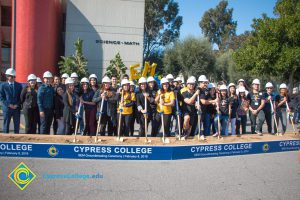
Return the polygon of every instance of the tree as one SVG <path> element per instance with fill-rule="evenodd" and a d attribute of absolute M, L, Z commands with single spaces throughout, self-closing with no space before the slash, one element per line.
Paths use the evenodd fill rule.
<path fill-rule="evenodd" d="M 90 74 L 88 74 L 87 65 L 87 60 L 84 56 L 82 52 L 83 42 L 84 41 L 79 38 L 74 42 L 75 53 L 73 55 L 69 56 L 61 56 L 61 58 L 62 60 L 58 63 L 60 71 L 60 74 L 66 73 L 70 74 L 74 72 L 76 72 L 77 73 L 79 77 L 86 77 Z"/>
<path fill-rule="evenodd" d="M 214 71 L 215 59 L 212 47 L 208 40 L 204 39 L 200 39 L 193 37 L 188 37 L 182 41 L 176 42 L 173 47 L 166 49 L 165 54 L 164 61 L 165 71 L 177 75 L 181 73 L 186 77 L 194 75 L 194 76 L 204 74 L 209 76 L 213 75 Z"/>
<path fill-rule="evenodd" d="M 223 0 L 215 7 L 217 8 L 212 8 L 205 12 L 201 19 L 199 23 L 199 25 L 205 37 L 208 37 L 210 42 L 217 45 L 220 51 L 224 51 L 228 48 L 228 44 L 230 41 L 232 37 L 236 35 L 236 32 L 237 22 L 232 19 L 233 8 L 228 9 L 227 6 L 228 6 L 228 2 L 224 0 Z"/>
<path fill-rule="evenodd" d="M 144 34 L 144 51 L 143 49 L 144 60 L 148 60 L 149 56 L 155 51 L 161 48 L 174 42 L 179 36 L 180 32 L 180 28 L 182 24 L 182 16 L 179 16 L 178 13 L 179 12 L 178 3 L 171 0 L 147 0 L 145 4 L 145 11 Z"/>
<path fill-rule="evenodd" d="M 252 26 L 254 30 L 253 30 L 252 35 L 248 41 L 234 54 L 234 58 L 237 64 L 239 69 L 246 70 L 252 74 L 269 80 L 274 80 L 286 82 L 289 82 L 290 87 L 292 87 L 295 79 L 300 80 L 296 73 L 300 69 L 300 36 L 299 32 L 300 24 L 300 0 L 278 0 L 274 9 L 274 12 L 277 16 L 277 18 L 268 18 L 265 14 L 259 19 L 254 19 Z"/>
<path fill-rule="evenodd" d="M 110 65 L 107 67 L 105 75 L 107 75 L 109 77 L 113 76 L 113 75 L 117 77 L 117 81 L 118 79 L 119 81 L 126 72 L 127 68 L 123 62 L 121 56 L 119 52 L 115 55 L 115 58 L 111 60 L 110 61 Z"/>
<path fill-rule="evenodd" d="M 157 65 L 155 72 L 155 74 L 160 75 L 164 74 L 163 62 L 164 52 L 164 51 L 158 51 L 160 50 L 153 52 L 149 55 L 148 60 L 145 61 L 149 61 L 151 63 L 156 63 Z"/>

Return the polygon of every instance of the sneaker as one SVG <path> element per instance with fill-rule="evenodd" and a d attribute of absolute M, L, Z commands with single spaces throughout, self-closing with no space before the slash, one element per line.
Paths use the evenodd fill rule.
<path fill-rule="evenodd" d="M 211 136 L 216 137 L 218 136 L 218 133 L 216 133 Z"/>
<path fill-rule="evenodd" d="M 258 131 L 256 131 L 256 134 L 260 136 L 264 135 L 261 133 L 263 132 Z"/>
<path fill-rule="evenodd" d="M 205 136 L 203 135 L 201 135 L 200 138 L 200 140 L 206 140 Z"/>

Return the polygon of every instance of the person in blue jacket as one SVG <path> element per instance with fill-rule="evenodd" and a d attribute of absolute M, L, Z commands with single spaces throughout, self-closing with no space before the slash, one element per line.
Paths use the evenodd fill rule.
<path fill-rule="evenodd" d="M 53 77 L 51 73 L 52 72 L 46 71 L 43 75 L 44 83 L 39 87 L 38 92 L 37 99 L 38 97 L 38 106 L 39 110 L 41 127 L 40 128 L 40 133 L 43 134 L 50 134 L 50 130 L 53 118 L 54 112 L 54 88 L 52 87 Z"/>
<path fill-rule="evenodd" d="M 2 104 L 3 114 L 3 133 L 9 133 L 9 127 L 11 119 L 13 116 L 14 128 L 14 133 L 19 133 L 20 121 L 20 116 L 21 104 L 20 97 L 22 89 L 22 85 L 19 83 L 15 81 L 16 71 L 12 68 L 8 68 L 10 69 L 7 69 L 5 74 L 7 79 L 7 82 L 3 83 L 0 89 L 0 100 Z"/>

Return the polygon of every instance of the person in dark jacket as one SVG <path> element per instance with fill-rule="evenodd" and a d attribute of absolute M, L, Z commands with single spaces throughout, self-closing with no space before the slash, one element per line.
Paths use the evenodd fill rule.
<path fill-rule="evenodd" d="M 23 112 L 25 120 L 25 133 L 28 134 L 36 134 L 38 119 L 39 112 L 37 102 L 37 87 L 36 78 L 37 78 L 34 74 L 30 74 L 27 79 L 29 84 L 25 87 L 24 87 L 21 93 L 21 102 L 23 105 Z"/>
<path fill-rule="evenodd" d="M 96 103 L 92 101 L 95 93 L 93 89 L 89 88 L 89 80 L 86 78 L 82 78 L 80 82 L 81 84 L 81 90 L 80 95 L 81 95 L 80 99 L 81 103 L 84 107 L 85 115 L 85 133 L 90 136 L 95 136 L 96 134 L 96 126 L 97 126 L 96 122 L 96 118 L 97 108 Z"/>
<path fill-rule="evenodd" d="M 16 74 L 14 69 L 10 68 L 8 69 L 7 69 L 5 74 L 7 79 L 7 82 L 6 82 L 1 85 L 0 92 L 0 100 L 2 104 L 3 116 L 3 133 L 9 133 L 9 127 L 11 118 L 13 118 L 14 126 L 14 133 L 19 133 L 20 120 L 20 116 L 21 104 L 20 96 L 22 89 L 22 85 L 19 83 L 15 81 L 15 76 Z"/>
<path fill-rule="evenodd" d="M 56 87 L 55 104 L 55 118 L 57 122 L 57 134 L 60 135 L 64 135 L 65 133 L 65 124 L 63 118 L 64 102 L 63 103 L 64 88 L 62 86 L 58 86 Z"/>
<path fill-rule="evenodd" d="M 145 130 L 145 115 L 147 115 L 147 128 L 152 116 L 152 111 L 150 105 L 151 101 L 152 103 L 155 101 L 155 97 L 150 94 L 148 90 L 146 78 L 142 77 L 139 80 L 139 91 L 136 96 L 137 108 L 138 112 L 140 113 L 139 118 L 140 118 L 139 123 L 140 123 L 139 136 L 144 137 L 148 132 L 148 130 Z M 147 104 L 147 108 L 145 105 L 145 100 Z"/>
<path fill-rule="evenodd" d="M 156 131 L 156 127 L 153 125 L 154 119 L 157 113 L 157 105 L 154 97 L 154 99 L 151 103 L 150 101 L 151 116 L 149 117 L 151 124 L 151 135 L 152 137 L 157 135 Z M 147 80 L 149 96 L 156 97 L 157 91 L 158 91 L 158 87 L 157 83 L 153 77 L 151 76 L 147 78 Z"/>
<path fill-rule="evenodd" d="M 40 133 L 43 134 L 50 134 L 50 130 L 53 119 L 54 111 L 54 89 L 51 85 L 53 78 L 51 72 L 47 71 L 43 74 L 44 82 L 45 83 L 41 85 L 38 90 L 38 103 L 40 119 L 41 126 L 40 129 Z"/>
<path fill-rule="evenodd" d="M 66 86 L 66 91 L 64 95 L 63 96 L 64 108 L 63 113 L 63 117 L 65 124 L 65 131 L 66 135 L 71 135 L 74 133 L 76 124 L 76 117 L 80 117 L 77 114 L 77 112 L 79 108 L 79 100 L 78 96 L 75 91 L 74 82 L 71 78 L 67 78 L 65 82 Z"/>
<path fill-rule="evenodd" d="M 116 94 L 112 89 L 110 85 L 111 81 L 107 76 L 102 79 L 102 84 L 101 88 L 97 90 L 93 98 L 93 102 L 97 103 L 97 108 L 98 112 L 97 116 L 102 115 L 101 118 L 100 135 L 104 136 L 105 134 L 106 126 L 108 131 L 108 136 L 112 136 L 112 135 L 116 134 L 115 129 L 117 125 L 117 118 L 116 120 L 117 114 L 116 115 L 117 109 L 117 103 Z M 102 112 L 101 109 L 101 103 L 104 98 Z"/>

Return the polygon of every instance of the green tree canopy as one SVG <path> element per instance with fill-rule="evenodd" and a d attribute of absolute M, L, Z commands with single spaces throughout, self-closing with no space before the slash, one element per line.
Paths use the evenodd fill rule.
<path fill-rule="evenodd" d="M 115 58 L 111 60 L 110 61 L 110 65 L 107 67 L 105 75 L 107 75 L 109 77 L 113 76 L 113 75 L 117 77 L 117 80 L 121 80 L 122 76 L 126 73 L 127 68 L 123 62 L 121 56 L 119 52 L 115 55 Z"/>
<path fill-rule="evenodd" d="M 182 17 L 178 15 L 179 10 L 178 3 L 171 0 L 147 0 L 145 6 L 145 11 L 144 34 L 144 51 L 143 49 L 144 59 L 147 61 L 151 54 L 152 56 L 154 51 L 155 51 L 162 47 L 174 42 L 179 36 L 180 32 L 180 28 L 182 24 Z"/>
<path fill-rule="evenodd" d="M 164 61 L 165 71 L 174 75 L 178 75 L 180 73 L 187 77 L 192 75 L 197 76 L 204 74 L 210 76 L 214 73 L 215 58 L 213 52 L 212 47 L 208 40 L 199 38 L 192 37 L 188 37 L 182 41 L 177 42 L 171 47 L 166 49 L 165 54 Z"/>
<path fill-rule="evenodd" d="M 227 6 L 228 6 L 228 2 L 224 0 L 223 0 L 219 2 L 219 4 L 215 7 L 217 8 L 212 8 L 205 12 L 201 19 L 199 23 L 199 25 L 205 37 L 208 37 L 210 42 L 217 45 L 220 51 L 224 51 L 228 48 L 228 44 L 230 41 L 232 37 L 236 35 L 236 32 L 237 22 L 232 19 L 233 8 L 228 9 Z"/>
<path fill-rule="evenodd" d="M 82 41 L 79 37 L 74 43 L 74 45 L 75 51 L 73 55 L 69 56 L 61 56 L 61 61 L 58 63 L 60 71 L 60 74 L 66 73 L 71 74 L 71 73 L 76 72 L 80 78 L 85 77 L 87 77 L 89 74 L 87 68 L 87 60 L 84 56 L 82 51 L 83 45 L 83 39 Z"/>
<path fill-rule="evenodd" d="M 300 0 L 278 0 L 274 9 L 274 12 L 277 16 L 277 18 L 268 18 L 265 14 L 259 19 L 255 19 L 252 25 L 253 29 L 252 35 L 249 39 L 234 55 L 234 59 L 236 62 L 239 69 L 247 71 L 253 75 L 270 80 L 275 78 L 278 81 L 289 82 L 290 86 L 293 86 L 295 77 L 298 81 L 300 76 L 296 76 L 299 71 L 300 65 L 300 8 Z"/>

